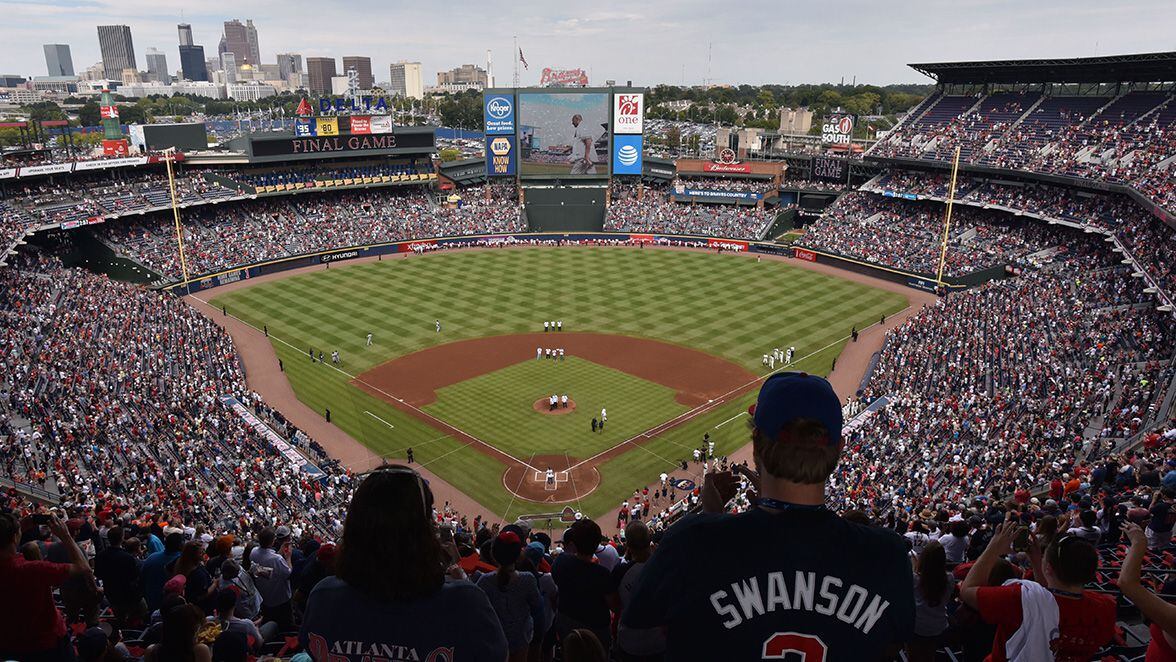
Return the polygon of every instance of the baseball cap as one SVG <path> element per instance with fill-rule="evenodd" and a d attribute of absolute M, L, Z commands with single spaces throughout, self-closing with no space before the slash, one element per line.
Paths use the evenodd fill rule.
<path fill-rule="evenodd" d="M 317 548 L 316 555 L 317 560 L 322 563 L 327 563 L 335 558 L 337 550 L 336 545 L 332 543 L 324 543 Z"/>
<path fill-rule="evenodd" d="M 275 532 L 275 540 L 289 539 L 291 536 L 291 531 L 289 527 L 283 525 L 278 527 Z"/>
<path fill-rule="evenodd" d="M 820 422 L 829 433 L 829 443 L 838 444 L 842 437 L 843 418 L 840 401 L 828 381 L 821 377 L 801 372 L 783 372 L 774 374 L 766 380 L 761 388 L 756 402 L 748 411 L 753 417 L 755 426 L 766 439 L 776 439 L 786 425 L 799 418 L 807 418 Z"/>
<path fill-rule="evenodd" d="M 181 595 L 185 592 L 187 578 L 183 575 L 176 574 L 165 583 L 163 588 L 165 594 L 173 593 Z"/>

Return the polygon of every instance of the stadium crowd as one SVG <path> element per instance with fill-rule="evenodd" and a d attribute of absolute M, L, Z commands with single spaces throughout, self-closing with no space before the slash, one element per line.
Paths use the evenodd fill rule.
<path fill-rule="evenodd" d="M 665 189 L 646 184 L 639 198 L 636 185 L 615 182 L 611 185 L 609 206 L 605 216 L 604 229 L 608 231 L 664 233 L 722 237 L 744 240 L 757 240 L 768 230 L 778 211 L 774 209 L 759 210 L 753 207 L 717 204 L 690 204 L 673 202 Z"/>
<path fill-rule="evenodd" d="M 961 149 L 961 161 L 995 167 L 1077 177 L 1129 185 L 1170 211 L 1176 208 L 1176 171 L 1169 159 L 1176 153 L 1176 99 L 1168 92 L 1133 90 L 1116 97 L 1049 97 L 1042 99 L 1035 93 L 996 92 L 987 96 L 969 97 L 934 95 L 912 112 L 909 119 L 870 149 L 870 156 L 950 161 L 957 146 Z"/>
<path fill-rule="evenodd" d="M 491 232 L 521 231 L 524 227 L 517 206 L 499 203 L 497 197 L 486 203 L 481 192 L 468 194 L 459 205 L 436 206 L 421 187 L 385 187 L 377 190 L 330 192 L 249 201 L 230 207 L 221 206 L 188 212 L 183 223 L 185 252 L 189 274 L 209 273 L 240 265 L 335 248 L 401 240 Z M 119 251 L 171 280 L 182 277 L 173 226 L 156 218 L 135 218 L 123 223 L 106 224 L 100 235 Z"/>

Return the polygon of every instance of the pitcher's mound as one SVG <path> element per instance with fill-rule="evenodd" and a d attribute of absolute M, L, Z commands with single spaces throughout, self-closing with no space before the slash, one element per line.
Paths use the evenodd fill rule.
<path fill-rule="evenodd" d="M 533 410 L 546 415 L 564 415 L 575 411 L 576 405 L 573 399 L 569 398 L 566 407 L 564 407 L 562 401 L 558 403 L 555 410 L 550 409 L 550 401 L 548 396 L 537 400 L 533 404 Z"/>

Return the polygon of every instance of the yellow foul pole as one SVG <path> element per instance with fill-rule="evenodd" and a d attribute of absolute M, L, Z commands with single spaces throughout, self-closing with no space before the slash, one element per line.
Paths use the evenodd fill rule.
<path fill-rule="evenodd" d="M 960 148 L 957 144 L 954 155 L 951 174 L 948 198 L 945 213 L 944 230 L 941 245 L 941 251 L 938 270 L 937 282 L 940 287 L 944 285 L 943 276 L 945 265 L 947 248 L 957 179 L 958 168 L 960 153 Z"/>
<path fill-rule="evenodd" d="M 176 195 L 173 165 L 175 152 L 173 147 L 165 157 L 165 161 L 168 177 L 171 203 L 174 219 L 176 237 L 183 279 L 187 288 L 188 285 L 188 270 L 186 264 L 182 231 L 178 202 Z"/>

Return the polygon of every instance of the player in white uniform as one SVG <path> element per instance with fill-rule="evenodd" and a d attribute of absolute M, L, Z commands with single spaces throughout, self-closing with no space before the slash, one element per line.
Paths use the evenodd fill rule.
<path fill-rule="evenodd" d="M 543 351 L 541 347 L 537 347 L 537 352 L 536 359 L 538 360 L 542 359 Z"/>
<path fill-rule="evenodd" d="M 785 365 L 791 365 L 793 357 L 795 352 L 795 346 L 790 346 L 787 351 L 785 357 Z"/>
<path fill-rule="evenodd" d="M 562 320 L 558 320 L 560 321 L 557 321 L 557 331 L 562 331 Z"/>
<path fill-rule="evenodd" d="M 555 474 L 552 468 L 546 468 L 546 483 L 550 485 L 554 483 Z"/>
<path fill-rule="evenodd" d="M 561 403 L 563 408 L 567 408 L 568 406 L 568 399 L 569 399 L 567 394 L 565 394 L 561 396 Z"/>
<path fill-rule="evenodd" d="M 549 331 L 549 321 L 544 321 L 544 331 L 545 333 Z"/>
<path fill-rule="evenodd" d="M 763 354 L 762 362 L 765 367 L 769 364 L 769 355 L 765 354 L 764 356 Z"/>
<path fill-rule="evenodd" d="M 366 337 L 366 346 L 372 346 L 373 342 L 372 343 L 373 335 L 373 334 L 369 332 Z"/>
<path fill-rule="evenodd" d="M 600 426 L 602 430 L 607 419 L 606 409 L 602 407 L 601 411 L 601 415 Z"/>
<path fill-rule="evenodd" d="M 441 324 L 438 318 L 435 322 L 436 332 L 439 333 L 441 332 Z"/>
<path fill-rule="evenodd" d="M 776 356 L 773 354 L 768 357 L 768 366 L 769 368 L 774 370 L 776 361 Z"/>
<path fill-rule="evenodd" d="M 571 166 L 570 173 L 574 175 L 596 174 L 596 168 L 593 158 L 595 151 L 593 146 L 594 138 L 587 126 L 582 126 L 583 119 L 580 114 L 574 114 L 571 119 L 572 128 L 568 138 L 571 149 L 569 157 Z"/>

